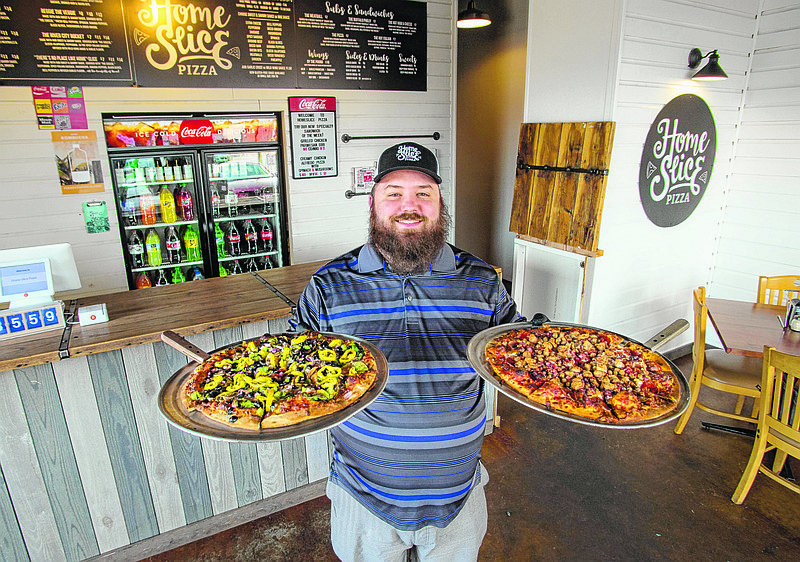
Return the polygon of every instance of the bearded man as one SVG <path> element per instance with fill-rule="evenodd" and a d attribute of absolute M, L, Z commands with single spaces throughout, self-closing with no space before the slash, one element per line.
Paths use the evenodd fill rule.
<path fill-rule="evenodd" d="M 484 487 L 489 478 L 479 459 L 487 417 L 482 382 L 467 360 L 466 349 L 471 337 L 489 327 L 522 319 L 494 269 L 476 257 L 445 242 L 451 221 L 441 194 L 438 161 L 432 151 L 411 141 L 390 147 L 380 155 L 374 188 L 369 198 L 370 214 L 369 242 L 329 262 L 313 276 L 300 299 L 292 322 L 295 327 L 353 335 L 375 344 L 389 360 L 389 380 L 383 393 L 367 408 L 331 430 L 334 454 L 327 489 L 331 503 L 331 537 L 334 550 L 341 560 L 400 561 L 410 560 L 475 561 L 488 524 Z"/>

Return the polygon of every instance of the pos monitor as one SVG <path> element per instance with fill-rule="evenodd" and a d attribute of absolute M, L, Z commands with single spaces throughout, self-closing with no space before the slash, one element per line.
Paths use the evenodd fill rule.
<path fill-rule="evenodd" d="M 0 250 L 0 302 L 9 302 L 9 308 L 18 308 L 43 304 L 52 302 L 54 293 L 81 288 L 81 284 L 70 243 Z"/>

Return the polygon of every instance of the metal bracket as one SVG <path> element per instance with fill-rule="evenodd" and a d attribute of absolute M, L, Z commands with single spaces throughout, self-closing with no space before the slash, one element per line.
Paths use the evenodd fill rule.
<path fill-rule="evenodd" d="M 64 359 L 69 358 L 70 354 L 68 349 L 71 332 L 74 322 L 68 321 L 65 325 L 59 347 L 58 354 L 60 359 Z M 74 319 L 77 300 L 73 299 L 69 303 L 67 311 L 65 313 L 65 318 Z"/>
<path fill-rule="evenodd" d="M 438 140 L 442 137 L 439 132 L 435 132 L 430 135 L 421 134 L 417 135 L 394 135 L 372 136 L 352 136 L 348 134 L 343 134 L 341 138 L 342 142 L 347 143 L 351 140 L 383 139 L 392 139 L 415 138 L 433 138 L 434 140 Z"/>
<path fill-rule="evenodd" d="M 522 163 L 517 165 L 517 169 L 522 170 L 536 170 L 550 172 L 554 172 L 577 173 L 598 176 L 605 176 L 609 174 L 607 169 L 588 168 L 551 166 L 547 165 L 531 165 Z"/>

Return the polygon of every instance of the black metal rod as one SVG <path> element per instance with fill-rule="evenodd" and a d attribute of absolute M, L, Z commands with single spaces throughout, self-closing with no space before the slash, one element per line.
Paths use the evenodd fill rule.
<path fill-rule="evenodd" d="M 575 167 L 563 167 L 544 165 L 531 165 L 522 163 L 517 166 L 518 169 L 537 170 L 551 172 L 579 173 L 593 175 L 608 175 L 608 169 L 604 169 L 588 168 L 590 169 Z"/>
<path fill-rule="evenodd" d="M 438 140 L 442 137 L 439 132 L 435 132 L 430 135 L 421 134 L 417 135 L 394 135 L 372 136 L 353 136 L 346 134 L 342 135 L 341 139 L 345 144 L 351 140 L 380 139 L 391 139 L 414 138 L 433 138 L 434 140 Z"/>
<path fill-rule="evenodd" d="M 752 429 L 742 428 L 706 422 L 701 422 L 701 426 L 706 429 L 715 429 L 731 433 L 733 433 L 747 436 L 755 438 L 756 434 L 756 430 Z"/>
<path fill-rule="evenodd" d="M 352 190 L 347 190 L 345 193 L 345 197 L 349 199 L 355 196 L 371 195 L 370 194 L 369 192 L 359 193 L 358 193 Z"/>

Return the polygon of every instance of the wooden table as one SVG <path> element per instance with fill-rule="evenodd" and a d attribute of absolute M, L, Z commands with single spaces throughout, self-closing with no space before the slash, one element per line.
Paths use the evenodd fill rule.
<path fill-rule="evenodd" d="M 785 319 L 786 307 L 748 302 L 710 298 L 706 298 L 709 317 L 726 351 L 732 354 L 762 358 L 764 345 L 769 345 L 782 352 L 800 356 L 800 333 L 788 329 L 784 332 L 778 318 Z"/>
<path fill-rule="evenodd" d="M 785 319 L 787 307 L 722 299 L 706 298 L 709 317 L 727 353 L 760 358 L 763 357 L 763 347 L 768 344 L 779 351 L 800 356 L 800 333 L 787 329 L 785 333 L 778 318 Z M 737 433 L 754 437 L 755 430 L 734 427 L 706 422 L 702 422 L 703 427 Z M 787 463 L 781 475 L 793 478 Z"/>

